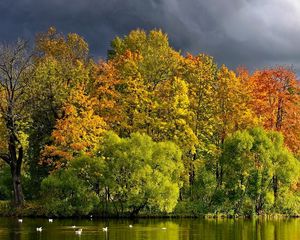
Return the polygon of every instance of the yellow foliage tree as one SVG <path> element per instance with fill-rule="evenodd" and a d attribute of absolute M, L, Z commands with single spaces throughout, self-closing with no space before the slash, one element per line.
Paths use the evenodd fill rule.
<path fill-rule="evenodd" d="M 103 118 L 96 114 L 94 110 L 98 103 L 98 99 L 86 95 L 84 88 L 81 86 L 76 88 L 72 91 L 63 108 L 63 117 L 57 120 L 56 123 L 55 128 L 52 133 L 52 138 L 53 144 L 46 146 L 42 152 L 42 161 L 52 164 L 55 168 L 59 168 L 67 164 L 68 161 L 73 159 L 77 154 L 82 153 L 92 155 L 94 150 L 101 140 L 101 138 L 107 127 Z"/>

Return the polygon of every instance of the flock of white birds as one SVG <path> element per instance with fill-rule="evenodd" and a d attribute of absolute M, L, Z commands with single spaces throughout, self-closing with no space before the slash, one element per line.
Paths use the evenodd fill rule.
<path fill-rule="evenodd" d="M 82 228 L 77 228 L 77 230 L 75 225 L 73 225 L 72 228 L 75 229 L 76 229 L 75 232 L 76 235 L 81 235 L 83 230 Z M 36 231 L 38 232 L 42 232 L 43 228 L 41 227 L 36 227 Z M 103 232 L 107 232 L 108 231 L 108 227 L 104 227 L 103 229 L 102 227 Z M 49 223 L 53 223 L 53 219 L 49 218 L 51 219 L 48 219 Z M 24 222 L 22 221 L 24 220 L 19 218 L 18 221 L 20 223 Z M 131 224 L 127 227 L 132 228 L 133 228 L 133 224 L 132 226 Z M 160 229 L 165 230 L 168 229 L 164 227 Z M 92 219 L 92 216 L 91 217 Z"/>

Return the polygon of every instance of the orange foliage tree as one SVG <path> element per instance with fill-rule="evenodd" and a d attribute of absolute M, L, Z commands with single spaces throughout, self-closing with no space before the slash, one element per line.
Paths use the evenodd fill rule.
<path fill-rule="evenodd" d="M 251 102 L 251 107 L 263 123 L 263 126 L 267 129 L 279 131 L 283 133 L 285 137 L 285 144 L 295 153 L 299 153 L 300 147 L 300 119 L 299 84 L 295 73 L 291 69 L 281 66 L 260 70 L 255 71 L 249 78 L 248 83 L 251 88 L 252 101 Z"/>
<path fill-rule="evenodd" d="M 95 68 L 93 79 L 93 87 L 90 91 L 91 96 L 97 99 L 98 103 L 95 107 L 95 112 L 103 117 L 109 128 L 114 130 L 118 129 L 124 120 L 126 114 L 123 114 L 121 104 L 120 106 L 121 95 L 118 89 L 119 89 L 122 83 L 122 80 L 116 67 L 115 62 L 110 60 L 106 62 L 101 60 Z"/>
<path fill-rule="evenodd" d="M 48 164 L 52 165 L 56 168 L 59 168 L 65 165 L 76 156 L 81 153 L 88 155 L 92 155 L 95 149 L 99 143 L 106 129 L 106 124 L 102 117 L 96 114 L 95 113 L 94 109 L 98 104 L 98 99 L 89 96 L 84 92 L 84 88 L 81 86 L 74 89 L 65 103 L 63 109 L 63 117 L 57 120 L 56 124 L 51 136 L 53 143 L 52 145 L 47 145 L 42 152 L 42 160 Z"/>

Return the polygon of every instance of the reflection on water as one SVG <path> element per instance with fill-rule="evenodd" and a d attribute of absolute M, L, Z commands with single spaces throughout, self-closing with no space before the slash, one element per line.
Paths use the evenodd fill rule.
<path fill-rule="evenodd" d="M 230 240 L 234 239 L 249 240 L 300 240 L 300 219 L 263 220 L 259 219 L 254 220 L 212 219 L 207 220 L 201 219 L 166 219 L 108 220 L 73 220 L 69 219 L 65 220 L 60 220 L 54 219 L 54 223 L 49 223 L 47 219 L 36 219 L 24 218 L 23 223 L 19 223 L 16 218 L 0 218 L 0 240 L 7 240 L 78 240 L 76 239 L 85 240 L 97 239 L 108 240 L 178 240 Z M 83 230 L 81 235 L 75 235 L 75 229 L 82 228 Z M 37 232 L 36 227 L 43 226 L 43 232 Z M 108 231 L 103 231 L 103 227 L 108 227 Z M 76 228 L 72 228 L 75 224 Z M 133 225 L 132 229 L 129 225 Z"/>

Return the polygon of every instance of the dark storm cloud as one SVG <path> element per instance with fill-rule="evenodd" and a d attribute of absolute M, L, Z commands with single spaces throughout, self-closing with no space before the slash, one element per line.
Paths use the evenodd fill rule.
<path fill-rule="evenodd" d="M 184 52 L 189 51 L 195 54 L 200 52 L 204 52 L 213 55 L 219 63 L 224 63 L 233 68 L 239 65 L 245 65 L 251 68 L 281 64 L 294 65 L 295 70 L 300 71 L 300 50 L 298 46 L 300 42 L 300 1 L 296 0 L 126 0 L 7 0 L 1 0 L 0 5 L 0 41 L 11 41 L 18 37 L 33 38 L 36 32 L 44 31 L 50 26 L 56 26 L 60 32 L 76 32 L 83 36 L 89 42 L 93 55 L 105 57 L 110 41 L 117 35 L 126 35 L 131 29 L 140 28 L 148 30 L 154 28 L 161 28 L 168 33 L 171 43 L 176 49 L 180 49 Z"/>

